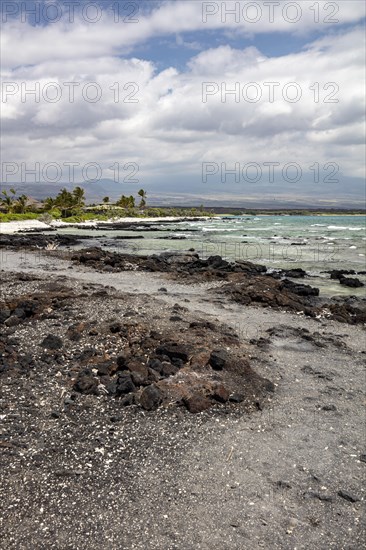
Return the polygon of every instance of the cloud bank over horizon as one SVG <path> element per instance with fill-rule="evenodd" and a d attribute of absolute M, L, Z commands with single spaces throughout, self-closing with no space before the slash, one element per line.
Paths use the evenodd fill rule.
<path fill-rule="evenodd" d="M 113 179 L 121 183 L 121 195 L 143 186 L 155 194 L 196 194 L 211 200 L 220 196 L 245 196 L 247 188 L 251 196 L 272 183 L 274 196 L 288 192 L 288 184 L 293 182 L 292 195 L 312 194 L 315 203 L 318 183 L 320 198 L 326 188 L 333 201 L 347 196 L 347 183 L 352 182 L 356 203 L 364 197 L 365 85 L 365 4 L 357 1 L 343 2 L 130 2 L 128 14 L 124 2 L 79 2 L 72 15 L 63 2 L 39 2 L 39 12 L 21 13 L 21 2 L 5 2 L 2 15 L 1 68 L 2 183 L 43 181 L 76 182 L 94 178 Z"/>

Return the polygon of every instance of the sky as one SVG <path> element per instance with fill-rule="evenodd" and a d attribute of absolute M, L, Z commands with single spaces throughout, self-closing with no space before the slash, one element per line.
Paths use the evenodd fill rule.
<path fill-rule="evenodd" d="M 228 200 L 243 203 L 253 197 L 294 198 L 314 201 L 327 199 L 340 205 L 351 196 L 358 205 L 364 198 L 365 156 L 365 3 L 361 1 L 209 1 L 131 1 L 45 0 L 41 2 L 1 0 L 1 107 L 2 182 L 29 184 L 36 182 L 55 183 L 114 180 L 123 194 L 130 194 L 142 187 L 153 197 L 187 197 L 187 201 Z"/>

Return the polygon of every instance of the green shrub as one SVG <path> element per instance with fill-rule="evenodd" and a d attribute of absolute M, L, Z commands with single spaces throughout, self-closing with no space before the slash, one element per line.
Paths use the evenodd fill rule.
<path fill-rule="evenodd" d="M 62 216 L 61 210 L 57 208 L 53 208 L 49 213 L 54 219 L 60 219 Z"/>
<path fill-rule="evenodd" d="M 38 219 L 39 215 L 40 214 L 32 213 L 26 213 L 22 214 L 8 213 L 9 214 L 0 213 L 0 222 L 1 222 L 21 221 Z"/>
<path fill-rule="evenodd" d="M 87 221 L 108 221 L 111 217 L 105 214 L 100 214 L 88 213 L 86 214 L 76 215 L 70 216 L 66 218 L 63 218 L 62 222 L 63 221 L 67 223 L 81 223 Z"/>

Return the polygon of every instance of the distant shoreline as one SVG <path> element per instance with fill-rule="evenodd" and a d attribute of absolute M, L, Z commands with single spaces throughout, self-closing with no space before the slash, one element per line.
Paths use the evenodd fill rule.
<path fill-rule="evenodd" d="M 74 228 L 79 229 L 96 228 L 109 224 L 127 224 L 166 223 L 178 223 L 188 221 L 205 221 L 234 216 L 234 214 L 216 214 L 212 216 L 194 217 L 188 216 L 176 217 L 172 216 L 162 217 L 129 217 L 113 218 L 103 221 L 97 219 L 72 223 L 59 220 L 55 220 L 49 224 L 36 219 L 13 221 L 0 221 L 0 234 L 11 234 L 20 232 L 47 231 L 53 231 L 59 229 Z M 316 212 L 318 213 L 298 214 L 292 214 L 295 215 L 325 217 L 337 216 L 358 217 L 365 217 L 366 213 L 334 213 Z M 280 213 L 261 213 L 251 214 L 254 216 L 277 216 L 281 215 L 286 216 L 291 214 L 286 214 L 282 212 Z M 243 213 L 242 216 L 247 216 L 252 215 Z"/>
<path fill-rule="evenodd" d="M 344 212 L 331 213 L 321 212 L 311 213 L 312 212 L 305 214 L 296 214 L 270 213 L 271 214 L 265 213 L 259 213 L 255 215 L 266 216 L 276 216 L 281 215 L 286 216 L 297 215 L 307 217 L 316 216 L 320 217 L 322 216 L 326 217 L 337 216 L 360 217 L 364 217 L 366 216 L 366 212 L 364 213 L 342 213 Z M 245 215 L 247 214 L 242 214 Z"/>

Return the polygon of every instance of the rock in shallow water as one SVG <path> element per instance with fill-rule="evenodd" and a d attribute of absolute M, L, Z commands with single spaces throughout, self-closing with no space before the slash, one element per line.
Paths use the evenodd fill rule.
<path fill-rule="evenodd" d="M 311 287 L 310 285 L 307 285 L 295 283 L 285 278 L 281 285 L 281 289 L 285 289 L 285 290 L 289 291 L 298 296 L 306 297 L 311 296 L 319 296 L 319 289 L 315 287 Z"/>
<path fill-rule="evenodd" d="M 358 278 L 354 278 L 348 277 L 349 278 L 343 277 L 341 277 L 340 280 L 340 284 L 351 288 L 359 288 L 364 286 L 364 285 Z"/>

